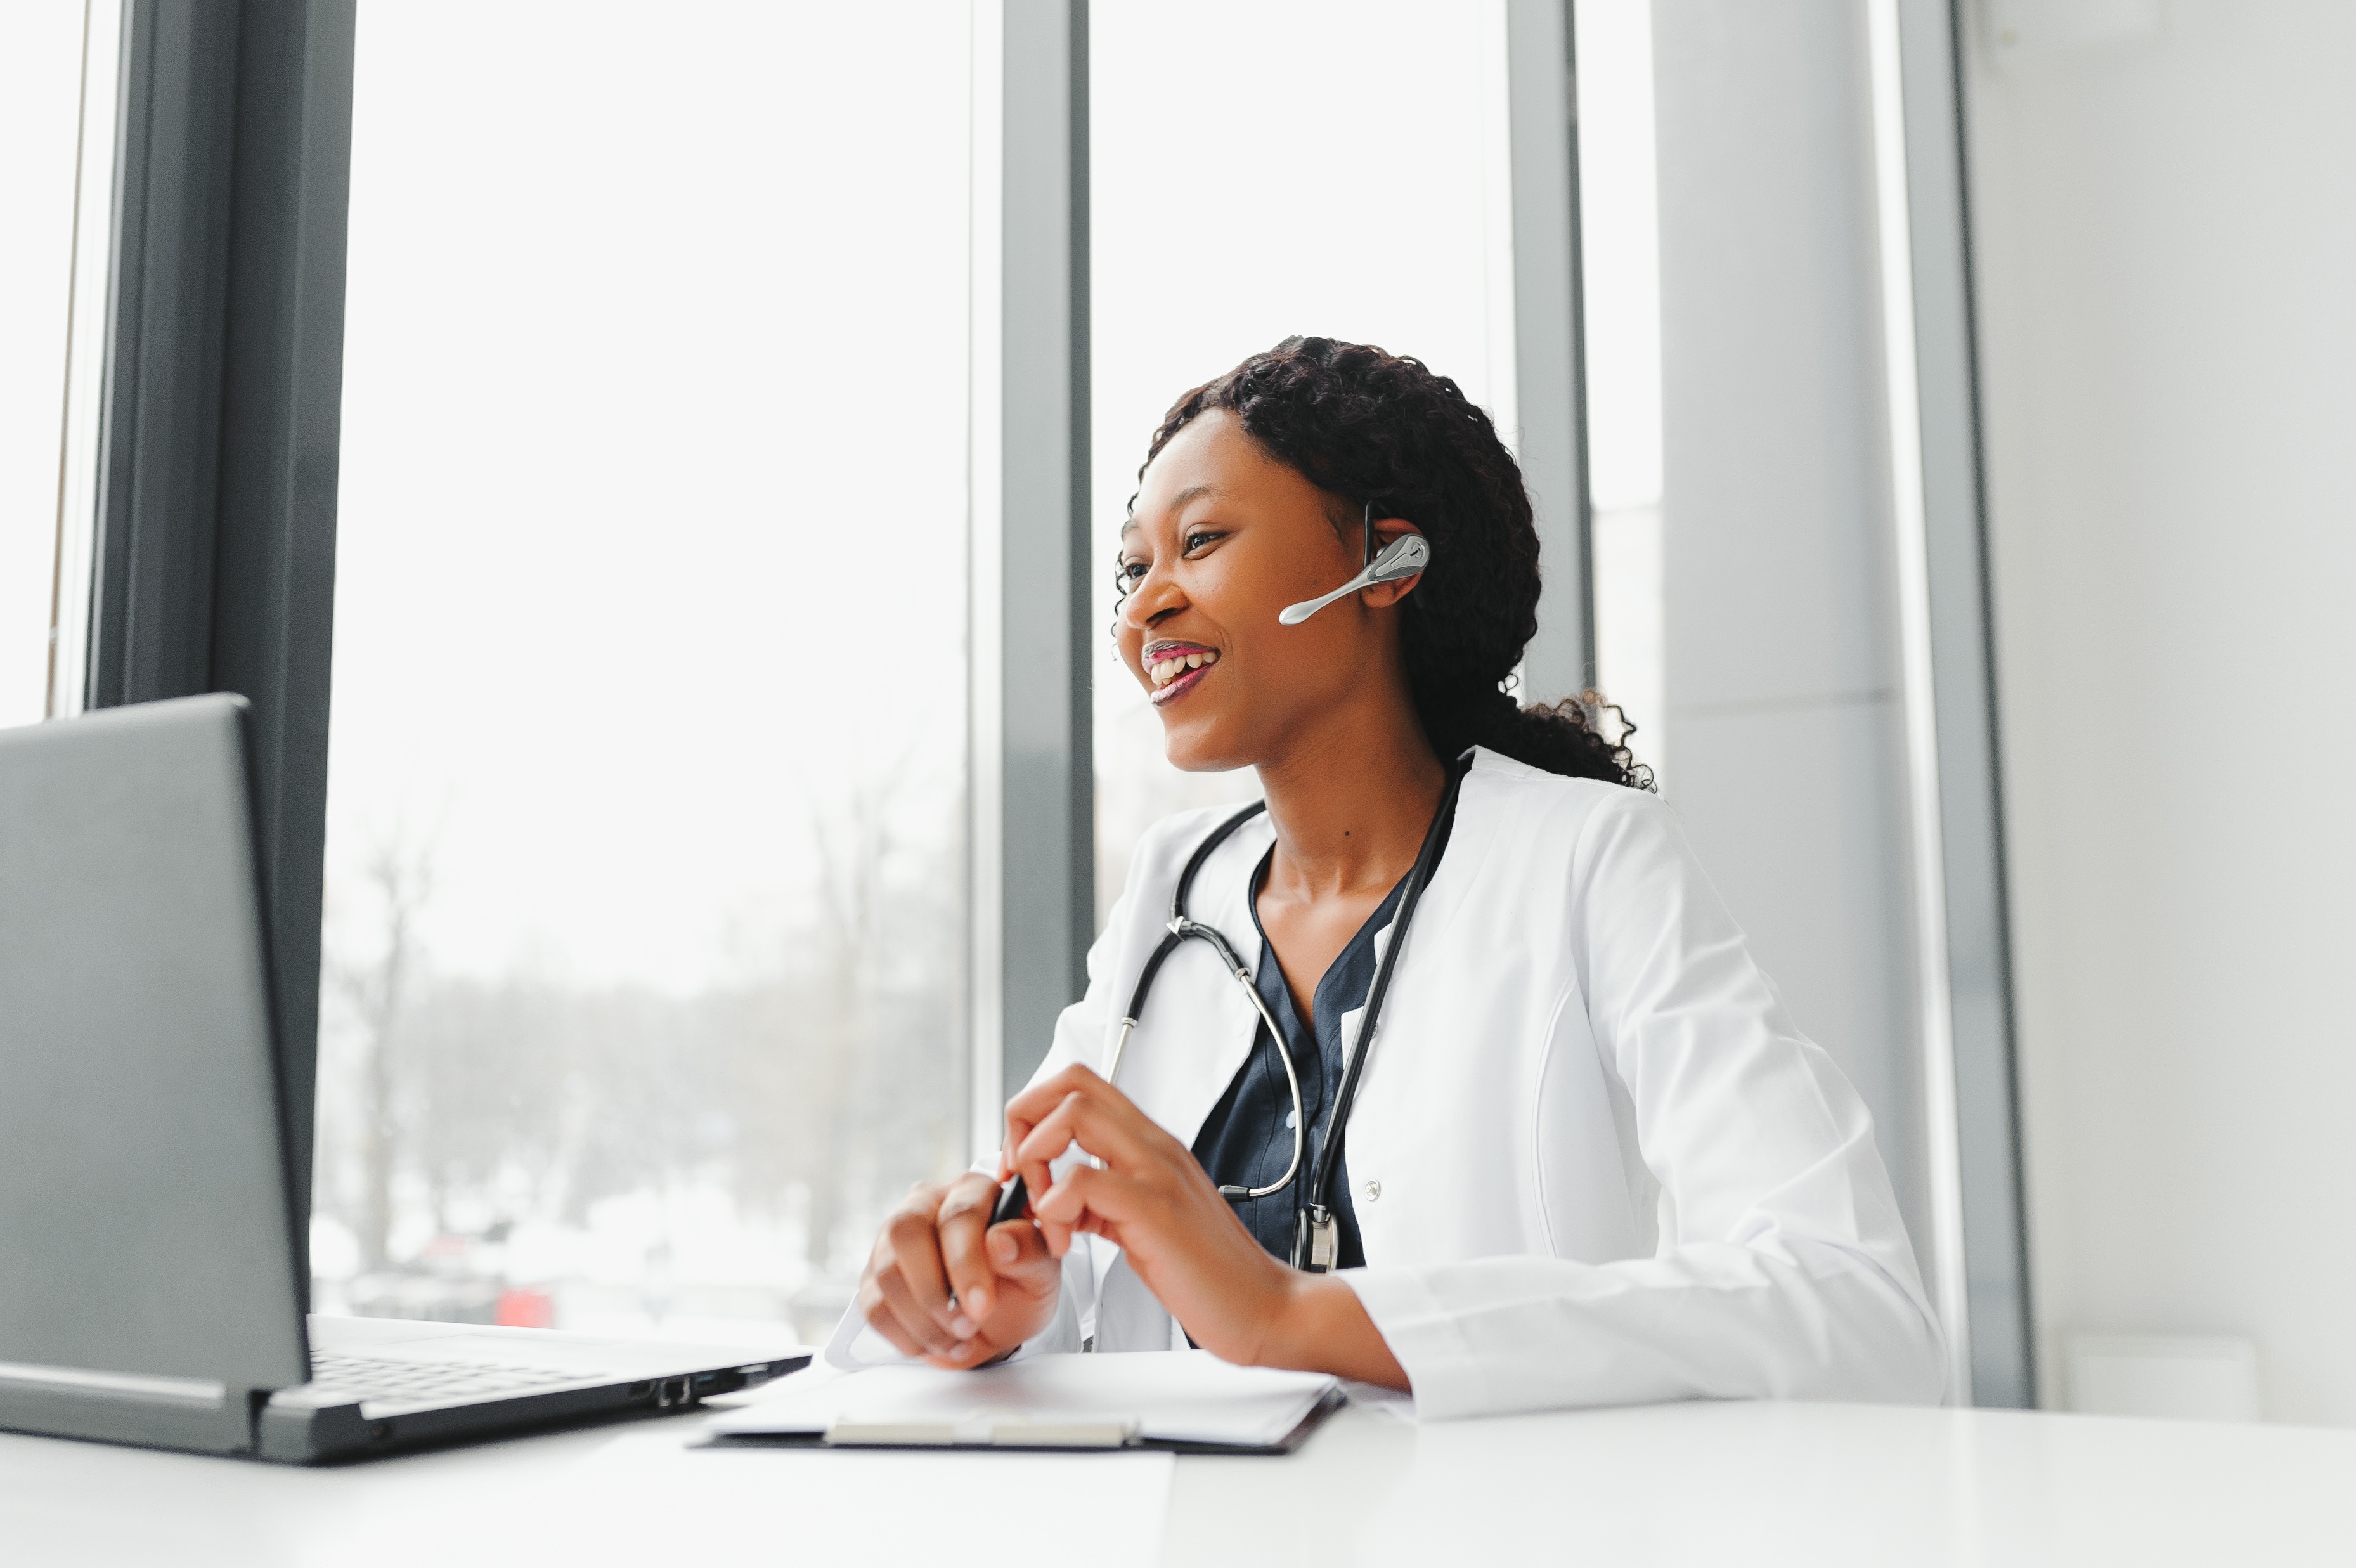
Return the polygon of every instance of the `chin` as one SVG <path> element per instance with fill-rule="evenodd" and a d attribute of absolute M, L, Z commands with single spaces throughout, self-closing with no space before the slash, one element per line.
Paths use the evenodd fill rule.
<path fill-rule="evenodd" d="M 1219 735 L 1210 726 L 1193 725 L 1174 726 L 1165 725 L 1165 757 L 1171 765 L 1182 771 L 1193 773 L 1213 773 L 1231 771 L 1252 765 L 1252 758 L 1228 736 Z"/>

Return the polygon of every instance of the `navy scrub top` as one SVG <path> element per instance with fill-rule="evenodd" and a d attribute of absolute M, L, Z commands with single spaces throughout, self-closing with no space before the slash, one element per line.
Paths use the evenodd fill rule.
<path fill-rule="evenodd" d="M 1258 918 L 1257 904 L 1272 859 L 1273 845 L 1252 873 L 1248 903 L 1263 945 L 1256 987 L 1285 1034 L 1310 1125 L 1299 1174 L 1291 1187 L 1261 1198 L 1235 1200 L 1237 1214 L 1269 1254 L 1290 1262 L 1298 1208 L 1305 1207 L 1332 1099 L 1338 1092 L 1344 1067 L 1341 1030 L 1344 1015 L 1364 1005 L 1376 970 L 1376 935 L 1390 924 L 1400 901 L 1406 878 L 1394 887 L 1320 979 L 1313 995 L 1314 1036 L 1303 1026 Z M 1282 1176 L 1292 1155 L 1291 1101 L 1263 1019 L 1246 1061 L 1204 1123 L 1192 1150 L 1215 1184 L 1252 1187 L 1267 1186 Z M 1339 1242 L 1338 1267 L 1364 1267 L 1365 1260 L 1352 1202 L 1345 1154 L 1331 1194 Z"/>

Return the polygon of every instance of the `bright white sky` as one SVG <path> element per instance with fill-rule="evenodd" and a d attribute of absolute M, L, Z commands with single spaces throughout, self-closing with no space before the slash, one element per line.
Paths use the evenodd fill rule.
<path fill-rule="evenodd" d="M 330 854 L 348 912 L 354 859 L 382 834 L 434 835 L 440 886 L 426 932 L 440 963 L 491 971 L 513 963 L 691 987 L 773 937 L 806 873 L 811 803 L 912 747 L 936 771 L 959 757 L 967 107 L 965 34 L 855 7 L 587 13 L 555 33 L 503 7 L 377 6 L 363 11 L 357 98 Z M 1098 553 L 1108 563 L 1146 436 L 1178 392 L 1292 331 L 1323 331 L 1419 354 L 1487 403 L 1512 382 L 1501 6 L 1222 1 L 1185 10 L 1104 5 L 1093 20 Z M 1160 759 L 1158 726 L 1105 647 L 1101 737 L 1108 884 L 1136 831 L 1189 792 Z M 1215 795 L 1252 791 L 1244 778 L 1208 782 Z"/>
<path fill-rule="evenodd" d="M 1514 363 L 1503 5 L 1493 1 L 1435 6 L 1421 0 L 1199 0 L 1186 6 L 1099 5 L 1091 12 L 1096 627 L 1109 627 L 1114 607 L 1110 565 L 1140 463 L 1162 415 L 1182 392 L 1296 332 L 1367 342 L 1427 361 L 1510 427 Z M 1252 775 L 1187 778 L 1162 761 L 1159 722 L 1104 637 L 1096 643 L 1099 909 L 1110 907 L 1136 838 L 1156 818 L 1185 806 L 1258 795 Z"/>
<path fill-rule="evenodd" d="M 559 27 L 546 6 L 407 0 L 363 6 L 358 40 L 330 800 L 330 916 L 357 914 L 353 866 L 378 842 L 432 843 L 438 881 L 424 935 L 438 964 L 481 973 L 519 962 L 563 975 L 692 988 L 775 946 L 809 868 L 813 808 L 897 767 L 937 779 L 962 761 L 969 48 L 963 5 L 934 4 L 920 26 L 898 6 L 567 5 Z M 933 832 L 940 875 L 958 875 L 956 844 Z"/>
<path fill-rule="evenodd" d="M 1109 564 L 1140 460 L 1162 413 L 1180 393 L 1294 332 L 1373 342 L 1450 374 L 1516 442 L 1505 14 L 1495 0 L 1434 5 L 1426 0 L 1202 0 L 1182 8 L 1101 4 L 1091 12 L 1097 624 L 1113 617 Z M 1577 8 L 1591 490 L 1599 508 L 1647 506 L 1660 499 L 1659 361 L 1649 0 L 1582 0 Z M 1099 910 L 1109 908 L 1135 840 L 1154 819 L 1183 807 L 1256 796 L 1250 775 L 1187 778 L 1162 761 L 1159 722 L 1106 640 L 1096 645 Z M 1613 533 L 1597 564 L 1608 683 L 1643 704 L 1648 740 L 1660 736 L 1658 510 Z"/>
<path fill-rule="evenodd" d="M 1582 0 L 1575 6 L 1580 147 L 1581 257 L 1585 302 L 1584 329 L 1592 502 L 1600 511 L 1655 504 L 1662 498 L 1658 251 L 1650 0 Z"/>
<path fill-rule="evenodd" d="M 431 844 L 439 877 L 424 935 L 438 964 L 484 973 L 513 965 L 687 989 L 764 959 L 810 875 L 812 819 L 868 779 L 916 779 L 906 816 L 944 877 L 959 875 L 940 793 L 962 767 L 969 46 L 967 6 L 570 4 L 558 27 L 543 5 L 369 0 L 360 13 L 355 109 L 330 811 L 330 919 L 363 914 L 352 873 L 378 843 Z M 1145 442 L 1178 393 L 1294 331 L 1357 338 L 1425 359 L 1513 428 L 1510 259 L 1502 0 L 1200 0 L 1185 7 L 1100 4 L 1093 13 L 1096 619 L 1110 621 L 1109 559 Z M 81 3 L 26 0 L 0 20 L 0 209 L 15 215 L 0 270 L 0 723 L 39 715 Z M 1644 0 L 1590 0 L 1580 7 L 1590 371 L 1599 503 L 1658 499 L 1658 372 Z M 1158 725 L 1104 640 L 1096 644 L 1103 899 L 1108 903 L 1137 832 L 1176 805 L 1252 794 L 1249 777 L 1188 780 L 1161 761 Z"/>

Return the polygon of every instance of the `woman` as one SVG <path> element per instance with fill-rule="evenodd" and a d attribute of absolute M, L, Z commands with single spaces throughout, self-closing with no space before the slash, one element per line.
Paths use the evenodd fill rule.
<path fill-rule="evenodd" d="M 1933 1401 L 1943 1381 L 1940 1339 L 1862 1103 L 1826 1058 L 1795 1030 L 1639 768 L 1586 725 L 1577 704 L 1519 709 L 1504 690 L 1536 623 L 1538 544 L 1519 470 L 1482 411 L 1417 361 L 1323 338 L 1292 338 L 1182 398 L 1156 433 L 1122 541 L 1118 646 L 1162 716 L 1170 760 L 1187 770 L 1257 769 L 1267 807 L 1213 841 L 1230 811 L 1186 813 L 1151 830 L 1038 1076 L 1011 1101 L 997 1174 L 1023 1176 L 1030 1216 L 991 1224 L 1000 1181 L 988 1172 L 917 1188 L 881 1231 L 857 1308 L 902 1353 L 963 1369 L 1020 1351 L 1203 1347 L 1233 1362 L 1321 1370 L 1412 1392 L 1420 1415 L 1444 1416 L 1708 1395 Z M 1249 973 L 1242 984 L 1208 942 L 1183 941 L 1161 966 L 1131 1029 L 1119 1014 L 1166 929 L 1190 858 L 1189 917 L 1225 934 Z M 1421 575 L 1366 587 L 1289 627 L 1279 612 L 1348 582 L 1374 551 L 1419 531 L 1430 547 Z M 1403 904 L 1411 914 L 1352 1098 L 1344 1075 Z M 1323 1189 L 1310 1191 L 1338 1098 L 1348 1102 Z"/>

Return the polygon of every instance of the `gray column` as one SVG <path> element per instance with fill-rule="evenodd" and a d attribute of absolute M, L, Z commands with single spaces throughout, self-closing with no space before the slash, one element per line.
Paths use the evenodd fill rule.
<path fill-rule="evenodd" d="M 1950 1004 L 1960 1211 L 1970 1335 L 1972 1403 L 2027 1409 L 2035 1403 L 2014 1058 L 2010 968 L 1978 414 L 1958 80 L 1958 19 L 1953 0 L 1898 0 L 1914 354 L 1918 392 L 1928 660 L 1934 700 L 1941 860 Z"/>
<path fill-rule="evenodd" d="M 1537 633 L 1525 654 L 1523 700 L 1549 701 L 1577 694 L 1595 682 L 1589 488 L 1585 452 L 1578 229 L 1576 113 L 1569 0 L 1507 0 L 1515 349 L 1519 462 L 1537 512 L 1544 584 Z"/>
<path fill-rule="evenodd" d="M 1828 1050 L 1863 1094 L 1925 1269 L 1933 1252 L 1912 953 L 1906 769 L 1881 381 L 1869 86 L 1862 11 L 1851 0 L 1661 0 L 1655 10 L 1663 358 L 1665 676 L 1675 750 L 1667 796 L 1802 1029 Z"/>
<path fill-rule="evenodd" d="M 976 908 L 976 919 L 997 922 L 999 1036 L 1003 1089 L 1018 1088 L 1045 1054 L 1057 1014 L 1085 989 L 1084 955 L 1093 934 L 1094 800 L 1087 626 L 1090 601 L 1086 573 L 1089 494 L 1089 309 L 1087 278 L 1087 40 L 1086 0 L 1006 0 L 1003 23 L 998 408 L 999 530 L 995 559 L 998 682 L 996 811 L 996 854 L 994 907 Z"/>
<path fill-rule="evenodd" d="M 273 964 L 294 1215 L 307 1213 L 312 1143 L 355 7 L 353 0 L 246 0 L 201 5 L 134 0 L 124 8 L 114 197 L 118 214 L 110 292 L 86 701 L 93 708 L 215 691 L 240 692 L 253 704 L 253 780 Z"/>

